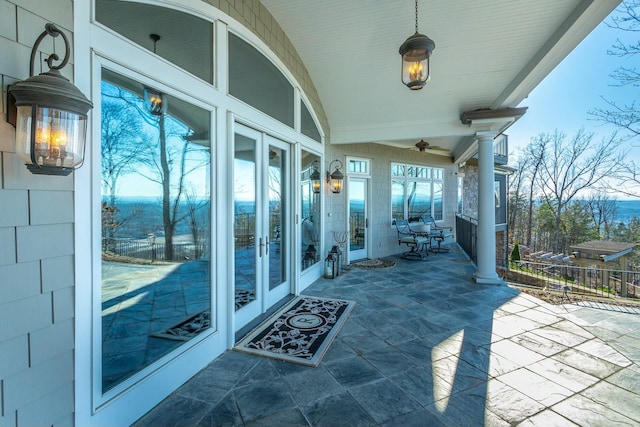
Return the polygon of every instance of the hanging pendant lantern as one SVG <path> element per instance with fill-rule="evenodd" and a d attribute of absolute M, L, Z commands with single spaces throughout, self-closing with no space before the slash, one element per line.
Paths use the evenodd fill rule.
<path fill-rule="evenodd" d="M 415 34 L 406 39 L 404 43 L 399 47 L 399 52 L 402 57 L 402 82 L 408 87 L 413 90 L 418 90 L 423 88 L 430 76 L 430 57 L 435 47 L 435 42 L 425 35 L 418 32 L 418 2 L 416 0 L 415 5 Z"/>

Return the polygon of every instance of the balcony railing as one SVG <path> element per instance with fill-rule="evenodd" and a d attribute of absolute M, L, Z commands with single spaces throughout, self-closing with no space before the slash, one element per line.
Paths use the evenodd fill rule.
<path fill-rule="evenodd" d="M 476 222 L 470 218 L 464 218 L 460 215 L 456 215 L 456 240 L 459 245 L 475 264 L 477 261 L 477 222 Z"/>
<path fill-rule="evenodd" d="M 640 298 L 640 271 L 632 270 L 625 270 L 605 269 L 594 267 L 584 267 L 567 264 L 561 264 L 537 262 L 524 260 L 516 262 L 511 262 L 510 270 L 507 274 L 509 279 L 526 285 L 551 291 L 564 292 L 602 298 L 615 298 L 624 297 L 634 299 Z"/>

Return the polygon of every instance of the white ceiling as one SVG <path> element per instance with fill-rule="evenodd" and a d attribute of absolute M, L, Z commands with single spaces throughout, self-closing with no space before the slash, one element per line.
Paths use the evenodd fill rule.
<path fill-rule="evenodd" d="M 411 91 L 402 84 L 400 78 L 401 58 L 397 50 L 406 38 L 415 32 L 415 3 L 407 0 L 261 0 L 286 33 L 304 62 L 317 89 L 330 125 L 329 141 L 333 144 L 374 142 L 409 148 L 422 137 L 433 145 L 447 148 L 457 160 L 472 144 L 475 127 L 461 124 L 460 117 L 463 112 L 486 108 L 497 109 L 527 105 L 523 101 L 538 83 L 590 32 L 619 4 L 621 0 L 419 0 L 419 31 L 434 40 L 436 45 L 431 61 L 431 79 L 421 91 Z"/>

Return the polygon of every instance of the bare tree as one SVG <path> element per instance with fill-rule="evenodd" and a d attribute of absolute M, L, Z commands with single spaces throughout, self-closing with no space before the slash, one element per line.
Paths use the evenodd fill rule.
<path fill-rule="evenodd" d="M 579 130 L 571 140 L 567 141 L 565 134 L 556 130 L 553 134 L 542 134 L 537 137 L 538 142 L 545 140 L 546 152 L 540 165 L 539 182 L 543 197 L 546 204 L 553 209 L 554 213 L 556 233 L 553 244 L 553 250 L 557 252 L 560 248 L 560 238 L 562 214 L 572 200 L 582 192 L 589 190 L 593 190 L 608 177 L 615 175 L 619 171 L 621 160 L 617 152 L 619 141 L 613 137 L 605 138 L 598 144 L 593 144 L 593 134 L 587 133 L 583 130 Z"/>
<path fill-rule="evenodd" d="M 529 156 L 518 156 L 518 163 L 514 166 L 515 170 L 508 181 L 509 186 L 508 191 L 509 196 L 508 201 L 508 219 L 509 241 L 512 242 L 518 241 L 524 243 L 523 237 L 524 231 L 521 226 L 523 218 L 523 212 L 527 202 L 524 194 L 527 178 L 527 173 L 531 160 Z"/>
<path fill-rule="evenodd" d="M 144 133 L 142 123 L 129 102 L 125 100 L 121 89 L 113 87 L 113 88 L 103 90 L 101 110 L 101 152 L 102 184 L 110 206 L 115 206 L 119 179 L 124 175 L 135 170 L 135 165 L 140 154 L 149 148 L 145 142 L 149 139 Z"/>
<path fill-rule="evenodd" d="M 157 149 L 153 150 L 146 150 L 140 161 L 147 166 L 150 173 L 138 171 L 144 177 L 161 185 L 162 189 L 162 221 L 164 230 L 165 246 L 165 260 L 174 260 L 174 248 L 173 241 L 176 225 L 187 215 L 180 212 L 180 205 L 185 189 L 185 180 L 188 175 L 208 163 L 208 155 L 202 156 L 202 152 L 206 151 L 206 147 L 200 146 L 183 139 L 181 143 L 169 144 L 170 136 L 181 138 L 184 131 L 176 123 L 175 130 L 171 125 L 167 126 L 167 118 L 165 114 L 157 115 L 158 139 Z M 200 153 L 195 155 L 190 153 Z"/>
<path fill-rule="evenodd" d="M 532 233 L 534 218 L 535 193 L 541 166 L 546 160 L 547 146 L 549 142 L 548 138 L 539 136 L 538 138 L 532 138 L 529 145 L 525 149 L 524 155 L 531 158 L 530 173 L 529 201 L 528 208 L 528 217 L 526 237 L 526 245 L 531 247 L 532 239 Z"/>
<path fill-rule="evenodd" d="M 608 108 L 597 108 L 590 112 L 596 119 L 613 125 L 623 130 L 626 136 L 631 138 L 640 135 L 640 107 L 633 98 L 629 104 L 621 105 L 605 98 Z M 640 32 L 640 0 L 625 0 L 616 11 L 607 24 L 612 28 L 634 33 Z M 640 72 L 637 68 L 620 66 L 610 76 L 616 81 L 615 86 L 624 87 L 640 87 Z M 607 54 L 621 58 L 627 58 L 634 57 L 640 54 L 640 41 L 636 39 L 635 43 L 625 43 L 619 37 Z"/>
<path fill-rule="evenodd" d="M 597 229 L 599 236 L 607 240 L 611 239 L 611 234 L 615 221 L 617 200 L 604 192 L 598 192 L 596 193 L 592 193 L 586 201 L 588 208 L 591 213 L 591 218 L 594 225 Z"/>

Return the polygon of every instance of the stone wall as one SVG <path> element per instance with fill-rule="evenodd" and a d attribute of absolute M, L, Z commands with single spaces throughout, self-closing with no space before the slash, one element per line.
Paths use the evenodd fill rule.
<path fill-rule="evenodd" d="M 31 174 L 15 154 L 15 129 L 6 122 L 6 103 L 7 85 L 28 78 L 30 52 L 38 35 L 43 32 L 46 22 L 53 22 L 72 40 L 73 20 L 72 0 L 49 0 L 40 2 L 25 0 L 0 0 L 0 77 L 2 84 L 2 96 L 0 103 L 0 376 L 0 426 L 74 425 L 74 230 L 73 175 L 66 177 L 39 176 Z M 49 36 L 40 45 L 34 72 L 41 73 L 42 60 L 54 51 L 53 39 Z M 55 44 L 55 50 L 62 58 L 65 46 L 59 37 Z M 72 80 L 72 63 L 61 72 Z"/>

